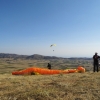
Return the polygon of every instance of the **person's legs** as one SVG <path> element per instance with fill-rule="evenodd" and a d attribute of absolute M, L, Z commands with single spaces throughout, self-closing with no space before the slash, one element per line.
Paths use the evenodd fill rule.
<path fill-rule="evenodd" d="M 97 73 L 99 71 L 98 68 L 98 63 L 97 66 Z"/>
<path fill-rule="evenodd" d="M 51 69 L 51 67 L 48 68 Z"/>
<path fill-rule="evenodd" d="M 93 72 L 95 72 L 95 63 L 93 67 Z"/>

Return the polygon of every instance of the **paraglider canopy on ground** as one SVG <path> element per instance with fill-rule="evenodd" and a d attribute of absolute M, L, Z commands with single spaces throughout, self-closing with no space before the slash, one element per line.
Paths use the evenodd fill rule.
<path fill-rule="evenodd" d="M 41 68 L 33 66 L 33 67 L 22 70 L 18 71 L 14 71 L 13 70 L 12 75 L 27 75 L 25 74 L 30 75 L 49 75 L 58 74 L 62 74 L 75 73 L 79 73 L 77 72 L 81 73 L 84 73 L 85 72 L 85 68 L 84 68 L 80 66 L 77 67 L 77 69 L 72 69 L 58 70 L 52 70 L 44 68 Z"/>

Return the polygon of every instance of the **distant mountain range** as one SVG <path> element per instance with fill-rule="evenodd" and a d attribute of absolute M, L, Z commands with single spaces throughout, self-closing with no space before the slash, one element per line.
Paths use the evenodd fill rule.
<path fill-rule="evenodd" d="M 23 59 L 38 59 L 36 60 L 43 59 L 90 59 L 92 58 L 88 58 L 84 57 L 85 58 L 81 57 L 76 57 L 66 58 L 53 56 L 46 56 L 37 54 L 29 55 L 22 55 L 14 54 L 4 53 L 0 53 L 0 58 L 9 58 L 20 59 L 18 58 Z"/>
<path fill-rule="evenodd" d="M 61 59 L 63 57 L 50 56 L 45 56 L 37 54 L 31 55 L 22 55 L 14 54 L 4 53 L 0 53 L 0 58 L 15 58 L 16 59 L 20 58 L 29 59 Z"/>

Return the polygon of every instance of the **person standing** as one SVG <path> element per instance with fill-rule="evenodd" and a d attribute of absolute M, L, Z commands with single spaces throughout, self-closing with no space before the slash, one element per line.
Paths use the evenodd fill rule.
<path fill-rule="evenodd" d="M 51 70 L 51 64 L 49 62 L 47 66 L 49 70 L 50 68 Z"/>
<path fill-rule="evenodd" d="M 100 57 L 100 55 L 99 57 L 97 51 L 94 56 L 93 54 L 93 72 L 97 71 L 98 72 L 99 71 L 98 66 L 99 68 L 99 64 L 98 60 Z M 96 69 L 97 69 L 97 70 L 96 71 Z"/>

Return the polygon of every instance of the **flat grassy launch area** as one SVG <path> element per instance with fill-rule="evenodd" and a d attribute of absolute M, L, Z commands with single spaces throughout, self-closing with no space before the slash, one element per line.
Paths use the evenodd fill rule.
<path fill-rule="evenodd" d="M 19 60 L 7 59 L 1 59 L 0 62 L 0 100 L 100 100 L 100 72 L 96 73 L 98 72 L 93 73 L 92 70 L 89 71 L 92 67 L 91 61 L 81 61 L 75 60 L 77 61 L 57 60 L 25 60 L 17 59 Z M 15 70 L 19 70 L 34 66 L 36 66 L 46 68 L 48 62 L 50 62 L 52 64 L 52 68 L 55 69 L 59 69 L 76 68 L 77 66 L 77 65 L 81 64 L 85 67 L 87 71 L 84 73 L 74 73 L 66 74 L 48 75 L 18 75 L 16 76 L 11 74 L 11 72 Z"/>

